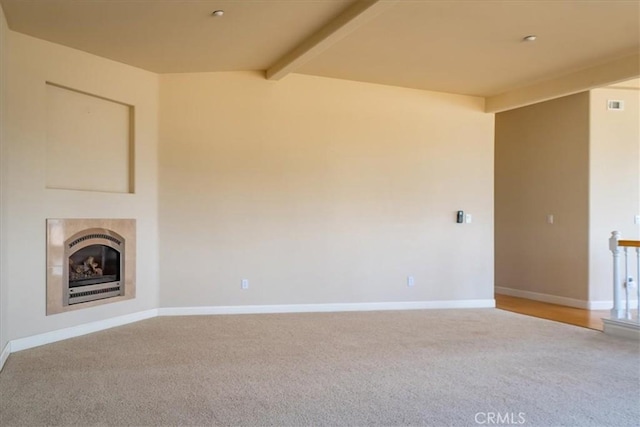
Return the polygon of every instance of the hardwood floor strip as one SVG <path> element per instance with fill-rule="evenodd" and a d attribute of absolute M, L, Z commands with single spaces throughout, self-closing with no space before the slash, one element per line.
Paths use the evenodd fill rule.
<path fill-rule="evenodd" d="M 496 308 L 536 317 L 560 322 L 601 331 L 603 330 L 603 325 L 602 318 L 609 316 L 609 310 L 587 310 L 547 303 L 538 301 L 515 297 L 499 294 L 495 294 Z"/>

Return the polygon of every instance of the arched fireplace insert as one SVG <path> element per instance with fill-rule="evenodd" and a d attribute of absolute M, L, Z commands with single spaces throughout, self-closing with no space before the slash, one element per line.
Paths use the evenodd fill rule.
<path fill-rule="evenodd" d="M 64 248 L 63 280 L 63 305 L 67 306 L 79 303 L 124 295 L 125 281 L 124 282 L 125 239 L 117 233 L 111 230 L 103 228 L 89 228 L 75 234 L 65 241 Z"/>

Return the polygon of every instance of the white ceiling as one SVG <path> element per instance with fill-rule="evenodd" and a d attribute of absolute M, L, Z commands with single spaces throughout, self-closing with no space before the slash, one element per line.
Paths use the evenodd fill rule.
<path fill-rule="evenodd" d="M 505 1 L 333 0 L 1 0 L 10 29 L 159 73 L 284 69 L 284 74 L 292 72 L 470 95 L 491 96 L 604 63 L 640 52 L 640 1 L 563 1 L 509 0 Z M 530 33 L 539 36 L 536 42 L 525 42 L 521 39 Z M 224 17 L 217 18 L 210 15 L 217 8 L 225 11 Z"/>

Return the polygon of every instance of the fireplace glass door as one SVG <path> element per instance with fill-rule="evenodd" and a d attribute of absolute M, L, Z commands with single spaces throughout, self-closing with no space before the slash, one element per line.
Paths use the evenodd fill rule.
<path fill-rule="evenodd" d="M 92 245 L 81 249 L 69 257 L 69 288 L 81 286 L 110 282 L 120 281 L 120 253 L 113 248 L 103 245 Z"/>
<path fill-rule="evenodd" d="M 69 305 L 124 295 L 124 239 L 113 231 L 104 229 L 89 229 L 72 236 L 65 244 L 67 262 L 64 274 L 66 281 L 66 292 L 64 305 Z"/>

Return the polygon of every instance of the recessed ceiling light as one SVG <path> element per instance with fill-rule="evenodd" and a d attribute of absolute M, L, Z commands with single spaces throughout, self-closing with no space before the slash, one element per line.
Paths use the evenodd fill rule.
<path fill-rule="evenodd" d="M 217 10 L 213 12 L 212 11 L 212 15 L 215 17 L 220 17 L 224 15 L 224 11 L 222 10 Z"/>
<path fill-rule="evenodd" d="M 534 41 L 538 38 L 537 37 L 536 35 L 528 35 L 523 38 L 523 41 L 530 41 L 528 42 Z"/>

